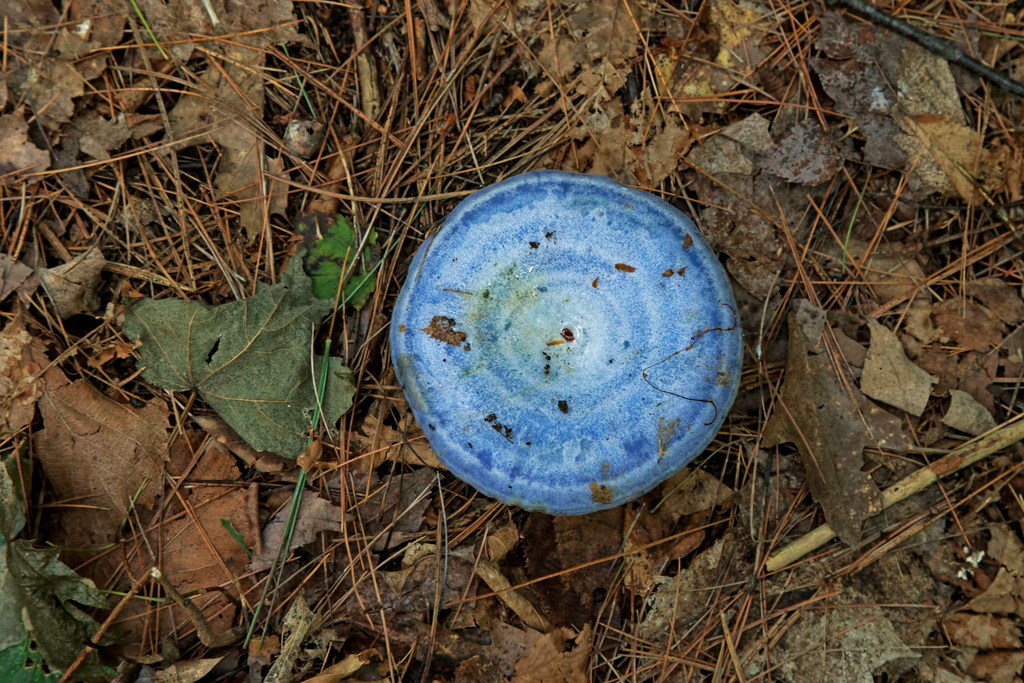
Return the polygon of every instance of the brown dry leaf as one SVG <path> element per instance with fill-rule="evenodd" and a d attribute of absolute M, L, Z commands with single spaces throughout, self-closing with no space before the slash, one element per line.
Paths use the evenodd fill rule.
<path fill-rule="evenodd" d="M 39 113 L 39 120 L 47 129 L 55 131 L 64 123 L 70 121 L 75 109 L 74 100 L 85 93 L 85 80 L 72 64 L 63 59 L 52 57 L 26 67 L 19 71 L 10 85 L 13 91 L 33 103 L 33 109 Z"/>
<path fill-rule="evenodd" d="M 510 523 L 487 536 L 486 543 L 488 558 L 493 562 L 497 562 L 504 558 L 519 542 L 520 538 L 519 531 L 515 524 Z"/>
<path fill-rule="evenodd" d="M 623 540 L 624 516 L 623 507 L 618 507 L 583 516 L 556 517 L 540 513 L 531 513 L 523 529 L 522 543 L 527 575 L 533 579 L 554 574 L 558 577 L 535 585 L 546 614 L 556 626 L 577 625 L 581 627 L 592 619 L 601 605 L 594 599 L 595 591 L 607 587 L 611 562 L 596 562 L 601 559 L 619 554 Z"/>
<path fill-rule="evenodd" d="M 660 500 L 656 509 L 657 514 L 674 524 L 680 517 L 708 510 L 729 500 L 733 493 L 732 489 L 724 484 L 712 475 L 699 468 L 687 468 L 662 483 L 658 488 Z"/>
<path fill-rule="evenodd" d="M 954 389 L 950 389 L 951 405 L 942 419 L 942 423 L 956 430 L 975 436 L 979 435 L 992 429 L 996 426 L 995 420 L 992 414 L 968 393 Z"/>
<path fill-rule="evenodd" d="M 631 67 L 629 61 L 636 57 L 641 41 L 637 26 L 643 26 L 646 12 L 642 4 L 630 3 L 628 12 L 619 0 L 595 0 L 591 2 L 580 2 L 576 0 L 559 0 L 551 11 L 563 19 L 555 25 L 557 34 L 547 37 L 537 56 L 539 63 L 551 78 L 572 84 L 573 90 L 580 94 L 589 95 L 603 90 L 604 94 L 600 99 L 606 99 L 624 85 Z"/>
<path fill-rule="evenodd" d="M 523 594 L 512 588 L 512 584 L 504 575 L 496 563 L 489 561 L 479 561 L 475 568 L 475 572 L 484 582 L 489 590 L 498 594 L 498 598 L 529 628 L 544 633 L 552 631 L 552 625 Z"/>
<path fill-rule="evenodd" d="M 0 433 L 18 431 L 30 424 L 35 413 L 36 402 L 47 389 L 52 390 L 69 382 L 60 369 L 51 366 L 45 347 L 41 341 L 35 338 L 25 329 L 23 315 L 17 314 L 5 327 L 0 336 Z"/>
<path fill-rule="evenodd" d="M 906 447 L 906 437 L 902 434 L 899 421 L 865 399 L 849 382 L 841 383 L 837 375 L 843 370 L 833 364 L 828 353 L 815 353 L 811 350 L 816 340 L 806 339 L 790 315 L 790 341 L 785 377 L 779 405 L 767 423 L 765 431 L 765 446 L 773 446 L 785 442 L 793 442 L 800 453 L 813 497 L 823 508 L 827 520 L 846 543 L 854 545 L 860 540 L 862 522 L 882 508 L 881 492 L 863 470 L 863 448 L 868 445 L 900 449 Z"/>
<path fill-rule="evenodd" d="M 253 0 L 243 3 L 231 3 L 224 0 L 216 0 L 197 6 L 190 6 L 191 11 L 183 11 L 179 4 L 162 0 L 136 0 L 140 13 L 146 17 L 148 27 L 177 63 L 185 63 L 190 59 L 197 43 L 202 41 L 196 37 L 232 34 L 232 44 L 250 46 L 260 50 L 269 46 L 294 42 L 300 39 L 291 0 Z M 252 64 L 257 61 L 254 54 L 250 54 L 239 63 Z M 154 48 L 154 56 L 160 55 Z"/>
<path fill-rule="evenodd" d="M 63 514 L 62 523 L 79 547 L 104 545 L 113 538 L 120 523 L 128 514 L 131 506 L 152 507 L 161 488 L 164 462 L 168 459 L 167 443 L 168 413 L 162 402 L 152 401 L 140 410 L 112 401 L 85 379 L 55 388 L 48 386 L 38 403 L 46 428 L 36 435 L 35 451 L 60 501 L 79 506 Z"/>
<path fill-rule="evenodd" d="M 248 559 L 246 551 L 230 533 L 226 524 L 242 536 L 247 547 L 254 548 L 256 531 L 248 511 L 246 490 L 240 488 L 232 488 L 218 496 L 206 499 L 194 506 L 195 522 L 187 516 L 165 524 L 161 528 L 161 572 L 183 593 L 228 585 L 228 595 L 216 590 L 192 599 L 208 617 L 215 632 L 224 632 L 232 626 L 236 612 L 236 601 L 231 599 L 232 574 L 240 575 Z M 188 621 L 184 614 L 175 608 L 177 622 Z M 148 571 L 148 566 L 139 562 L 135 571 Z"/>
<path fill-rule="evenodd" d="M 933 305 L 933 318 L 944 339 L 951 340 L 964 349 L 974 351 L 987 352 L 997 346 L 1005 336 L 1005 325 L 994 313 L 985 306 L 972 302 L 965 302 L 959 299 L 951 298 Z"/>
<path fill-rule="evenodd" d="M 349 654 L 345 659 L 328 667 L 318 674 L 305 680 L 304 683 L 346 683 L 341 679 L 357 673 L 364 666 L 374 660 L 381 660 L 381 653 L 373 647 L 358 653 Z"/>
<path fill-rule="evenodd" d="M 1022 300 L 1018 289 L 1011 286 L 1001 279 L 997 278 L 982 278 L 966 283 L 966 294 L 978 300 L 994 313 L 1001 320 L 1008 325 L 1014 326 L 1024 320 L 1024 300 Z"/>
<path fill-rule="evenodd" d="M 889 680 L 900 680 L 900 674 L 910 669 L 920 657 L 919 653 L 907 645 L 900 636 L 885 609 L 871 604 L 872 600 L 852 590 L 844 590 L 835 603 L 817 609 L 800 611 L 798 620 L 787 630 L 773 650 L 773 662 L 777 662 L 779 679 L 793 681 L 821 681 L 823 672 L 835 672 L 825 679 L 837 683 L 857 683 L 878 680 L 879 673 L 888 674 Z"/>
<path fill-rule="evenodd" d="M 972 205 L 982 202 L 1002 184 L 1002 179 L 988 175 L 984 171 L 998 168 L 989 161 L 990 152 L 982 147 L 982 140 L 975 129 L 938 115 L 922 114 L 915 116 L 905 116 L 897 120 L 904 133 L 895 136 L 896 141 L 906 153 L 914 173 L 928 189 L 949 196 L 959 195 L 963 200 Z"/>
<path fill-rule="evenodd" d="M 426 438 L 422 429 L 415 421 L 410 411 L 406 411 L 404 430 L 398 430 L 379 422 L 373 411 L 367 414 L 358 430 L 352 434 L 352 445 L 356 451 L 366 457 L 361 458 L 352 464 L 361 471 L 373 469 L 388 460 L 412 466 L 424 465 L 433 469 L 448 470 L 437 457 Z"/>
<path fill-rule="evenodd" d="M 47 269 L 40 269 L 39 274 L 40 279 L 61 318 L 67 318 L 80 313 L 91 313 L 99 309 L 101 304 L 98 294 L 98 290 L 101 283 L 100 277 L 106 261 L 102 253 L 98 248 L 93 247 L 65 264 Z"/>
<path fill-rule="evenodd" d="M 816 45 L 828 56 L 811 58 L 810 62 L 819 77 L 825 91 L 835 102 L 836 110 L 854 120 L 859 131 L 865 137 L 864 158 L 867 163 L 885 168 L 898 167 L 906 161 L 905 153 L 894 143 L 894 137 L 900 130 L 888 113 L 897 100 L 881 67 L 892 62 L 898 52 L 897 39 L 876 31 L 871 25 L 858 24 L 855 29 L 851 28 L 837 12 L 829 11 L 821 18 L 821 31 Z"/>
<path fill-rule="evenodd" d="M 713 181 L 701 175 L 696 184 L 698 194 L 707 205 L 701 210 L 699 223 L 705 236 L 715 251 L 724 253 L 728 257 L 725 264 L 727 270 L 745 290 L 760 300 L 766 299 L 777 286 L 782 264 L 783 243 L 777 233 L 778 203 L 790 226 L 800 223 L 797 212 L 802 212 L 806 204 L 807 189 L 801 187 L 798 198 L 788 189 L 768 180 L 769 176 L 764 173 L 748 176 L 730 173 L 720 175 Z"/>
<path fill-rule="evenodd" d="M 194 421 L 218 443 L 238 458 L 259 472 L 272 474 L 281 472 L 290 467 L 293 461 L 285 459 L 274 453 L 257 451 L 250 446 L 220 417 L 212 416 L 194 416 Z"/>
<path fill-rule="evenodd" d="M 977 613 L 1014 614 L 1019 618 L 1024 618 L 1024 545 L 1013 531 L 1001 524 L 990 527 L 991 539 L 987 548 L 988 555 L 999 563 L 999 569 L 995 578 L 985 592 L 968 602 L 964 608 Z"/>
<path fill-rule="evenodd" d="M 781 136 L 766 157 L 763 165 L 764 169 L 791 182 L 809 185 L 816 185 L 830 180 L 842 166 L 843 159 L 817 120 L 808 119 L 794 125 L 788 132 Z"/>
<path fill-rule="evenodd" d="M 586 683 L 591 652 L 592 629 L 587 623 L 580 634 L 575 634 L 571 629 L 559 629 L 541 636 L 532 646 L 527 656 L 517 663 L 515 680 L 519 683 Z M 568 644 L 574 642 L 573 646 Z"/>
<path fill-rule="evenodd" d="M 213 670 L 225 656 L 214 658 L 208 658 L 178 662 L 165 669 L 160 670 L 154 673 L 151 679 L 152 683 L 196 683 Z"/>
<path fill-rule="evenodd" d="M 968 667 L 968 672 L 975 680 L 986 681 L 993 683 L 1019 683 L 1021 670 L 1024 670 L 1024 650 L 1016 649 L 980 653 L 973 659 Z"/>
<path fill-rule="evenodd" d="M 132 131 L 128 128 L 126 116 L 122 113 L 109 120 L 94 111 L 88 111 L 76 118 L 75 125 L 83 132 L 79 142 L 80 151 L 99 160 L 106 160 L 110 158 L 110 152 L 119 148 L 132 137 Z"/>
<path fill-rule="evenodd" d="M 436 489 L 436 472 L 427 468 L 420 468 L 408 473 L 394 475 L 381 482 L 375 474 L 353 473 L 354 488 L 359 499 L 358 508 L 366 535 L 371 538 L 377 538 L 374 547 L 377 551 L 419 537 L 419 531 Z"/>
<path fill-rule="evenodd" d="M 943 626 L 951 641 L 957 645 L 979 648 L 984 650 L 1003 649 L 1020 649 L 1021 630 L 1016 620 L 987 614 L 973 614 L 965 612 L 959 612 L 943 618 Z"/>
<path fill-rule="evenodd" d="M 212 140 L 221 150 L 222 158 L 218 166 L 215 184 L 219 193 L 236 197 L 240 203 L 240 220 L 250 241 L 257 239 L 264 227 L 264 220 L 270 209 L 263 187 L 265 155 L 263 142 L 255 123 L 261 120 L 265 97 L 262 71 L 266 55 L 229 46 L 221 64 L 209 67 L 193 90 L 181 98 L 169 114 L 171 136 L 184 147 Z"/>
<path fill-rule="evenodd" d="M 575 155 L 565 160 L 563 170 L 591 172 L 608 176 L 627 184 L 651 187 L 660 185 L 676 168 L 680 159 L 692 143 L 692 137 L 684 128 L 659 114 L 652 117 L 644 114 L 624 113 L 621 101 L 617 98 L 601 103 L 595 103 L 573 134 L 575 138 L 584 141 Z"/>
<path fill-rule="evenodd" d="M 120 43 L 127 19 L 128 7 L 118 0 L 74 0 L 69 7 L 68 18 L 76 27 L 76 31 L 81 33 L 83 37 L 92 40 L 98 45 L 104 47 L 113 47 Z"/>
<path fill-rule="evenodd" d="M 715 588 L 726 543 L 729 534 L 695 557 L 688 567 L 682 570 L 675 577 L 655 576 L 656 589 L 648 602 L 648 608 L 638 632 L 642 639 L 656 643 L 665 643 L 671 632 L 680 633 L 700 617 L 706 609 L 711 590 Z"/>
<path fill-rule="evenodd" d="M 36 173 L 48 170 L 51 165 L 51 158 L 49 153 L 36 147 L 28 138 L 28 125 L 24 119 L 23 110 L 19 109 L 14 112 L 0 117 L 0 176 L 5 176 L 17 172 L 32 172 Z"/>
<path fill-rule="evenodd" d="M 351 521 L 351 516 L 345 515 L 340 508 L 311 491 L 304 491 L 302 497 L 300 507 L 290 546 L 289 553 L 295 549 L 316 541 L 321 531 L 340 531 L 344 522 Z M 250 572 L 259 572 L 270 568 L 284 539 L 284 534 L 291 511 L 290 502 L 277 512 L 264 528 L 262 534 L 262 553 L 253 556 L 247 568 Z"/>
<path fill-rule="evenodd" d="M 871 342 L 868 349 L 861 378 L 861 390 L 869 397 L 908 412 L 915 416 L 921 416 L 926 406 L 933 386 L 939 380 L 909 360 L 899 339 L 892 331 L 874 320 L 868 319 L 871 336 Z"/>
<path fill-rule="evenodd" d="M 32 269 L 19 261 L 6 254 L 0 254 L 0 303 L 11 294 L 20 288 L 25 287 L 33 275 Z M 0 147 L 2 147 L 2 142 L 0 142 Z"/>

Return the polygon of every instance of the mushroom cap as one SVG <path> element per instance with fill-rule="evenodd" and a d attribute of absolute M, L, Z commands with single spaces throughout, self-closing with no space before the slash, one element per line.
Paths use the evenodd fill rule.
<path fill-rule="evenodd" d="M 394 368 L 411 408 L 438 457 L 456 476 L 503 503 L 553 514 L 581 514 L 619 505 L 647 492 L 698 456 L 715 436 L 736 396 L 741 372 L 742 342 L 734 297 L 726 273 L 691 220 L 660 198 L 601 176 L 537 170 L 513 177 L 478 191 L 460 203 L 433 237 L 427 237 L 416 254 L 394 309 L 390 338 Z"/>

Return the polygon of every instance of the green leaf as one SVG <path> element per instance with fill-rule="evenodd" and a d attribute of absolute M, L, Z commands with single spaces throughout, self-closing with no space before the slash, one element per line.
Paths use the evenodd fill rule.
<path fill-rule="evenodd" d="M 260 285 L 255 295 L 248 299 L 212 307 L 200 302 L 144 299 L 129 305 L 123 330 L 129 338 L 140 341 L 144 377 L 160 387 L 176 391 L 198 390 L 203 399 L 253 448 L 294 458 L 303 451 L 316 403 L 313 375 L 322 365 L 321 357 L 311 358 L 312 335 L 326 314 L 330 313 L 334 302 L 312 298 L 310 281 L 301 268 L 302 250 L 293 256 L 278 285 Z M 352 373 L 335 357 L 328 359 L 328 373 L 322 405 L 324 424 L 334 424 L 351 405 L 355 389 Z"/>
<path fill-rule="evenodd" d="M 98 624 L 77 606 L 82 605 L 107 609 L 109 605 L 92 582 L 82 578 L 57 559 L 58 549 L 37 549 L 28 540 L 14 539 L 4 533 L 0 535 L 0 681 L 16 680 L 5 675 L 7 659 L 18 653 L 22 669 L 30 653 L 30 644 L 35 641 L 40 658 L 54 671 L 62 671 L 73 662 L 89 637 L 97 630 Z M 21 512 L 11 507 L 20 505 L 19 497 L 5 496 L 0 498 L 1 517 L 15 520 Z M 98 661 L 94 655 L 79 672 L 82 678 L 88 679 L 99 675 Z M 16 488 L 9 473 L 9 462 L 0 468 L 0 490 L 10 490 Z M 23 680 L 48 680 L 27 678 Z"/>
<path fill-rule="evenodd" d="M 375 289 L 376 283 L 375 263 L 374 252 L 378 253 L 376 232 L 372 230 L 368 234 L 361 258 L 357 258 L 359 243 L 349 222 L 341 214 L 330 217 L 323 214 L 312 214 L 301 217 L 297 222 L 296 231 L 302 235 L 308 248 L 304 263 L 306 272 L 311 276 L 314 296 L 320 299 L 334 300 L 337 295 L 340 278 L 344 275 L 346 279 L 342 294 L 343 302 L 360 309 Z"/>
<path fill-rule="evenodd" d="M 252 557 L 252 552 L 245 543 L 243 535 L 236 530 L 231 520 L 222 517 L 220 520 L 222 526 L 229 534 L 241 547 L 248 557 Z"/>
<path fill-rule="evenodd" d="M 20 644 L 0 651 L 0 680 L 10 683 L 55 683 L 60 680 L 60 675 L 53 672 L 49 672 L 44 665 L 42 656 L 31 639 L 27 639 Z"/>

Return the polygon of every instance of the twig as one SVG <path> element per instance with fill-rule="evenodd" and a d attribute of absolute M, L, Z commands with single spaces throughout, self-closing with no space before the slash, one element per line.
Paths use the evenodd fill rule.
<path fill-rule="evenodd" d="M 197 635 L 201 643 L 208 648 L 224 647 L 235 643 L 241 640 L 247 631 L 243 627 L 233 628 L 223 633 L 216 634 L 203 613 L 190 599 L 180 594 L 175 587 L 162 573 L 158 568 L 152 567 L 150 574 L 162 587 L 169 598 L 185 611 L 195 626 Z"/>
<path fill-rule="evenodd" d="M 979 61 L 965 54 L 961 48 L 949 41 L 921 30 L 876 8 L 860 0 L 827 0 L 828 6 L 842 6 L 871 21 L 895 32 L 919 44 L 935 54 L 957 65 L 990 82 L 1005 91 L 1024 98 L 1024 83 L 1019 82 Z"/>
<path fill-rule="evenodd" d="M 883 510 L 923 490 L 944 477 L 969 466 L 992 454 L 1024 439 L 1024 414 L 1010 420 L 983 436 L 966 443 L 928 466 L 920 469 L 883 491 Z M 768 572 L 776 571 L 791 564 L 805 555 L 817 549 L 838 535 L 828 523 L 818 527 L 793 543 L 770 555 L 765 566 Z"/>

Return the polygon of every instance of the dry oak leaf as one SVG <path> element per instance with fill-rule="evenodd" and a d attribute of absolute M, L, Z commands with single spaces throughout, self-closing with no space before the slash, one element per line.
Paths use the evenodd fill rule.
<path fill-rule="evenodd" d="M 829 352 L 812 352 L 816 340 L 807 340 L 791 314 L 789 325 L 790 336 L 789 351 L 779 405 L 767 423 L 765 431 L 765 446 L 773 446 L 785 442 L 793 442 L 799 451 L 813 497 L 823 508 L 825 516 L 842 540 L 851 545 L 859 542 L 863 521 L 883 508 L 881 492 L 863 469 L 863 450 L 868 444 L 902 451 L 908 444 L 897 419 L 863 397 L 849 381 L 840 382 L 843 363 L 833 363 Z"/>
<path fill-rule="evenodd" d="M 198 390 L 203 399 L 253 448 L 293 458 L 303 452 L 317 401 L 313 379 L 325 362 L 318 356 L 311 360 L 314 330 L 335 305 L 331 300 L 313 298 L 309 278 L 302 272 L 302 250 L 294 254 L 278 285 L 259 285 L 254 297 L 213 307 L 196 301 L 142 299 L 127 306 L 124 335 L 142 343 L 143 377 L 163 388 L 175 391 Z M 337 357 L 330 357 L 328 363 L 325 391 L 319 402 L 324 425 L 334 425 L 351 404 L 355 389 L 352 374 Z"/>
<path fill-rule="evenodd" d="M 161 488 L 164 463 L 168 457 L 167 445 L 168 413 L 162 402 L 152 402 L 139 409 L 110 400 L 85 379 L 54 388 L 48 387 L 38 403 L 45 427 L 36 437 L 35 451 L 58 498 L 82 506 L 64 515 L 63 524 L 70 534 L 76 534 L 82 545 L 101 545 L 113 538 L 118 526 L 133 505 L 152 507 Z"/>
<path fill-rule="evenodd" d="M 923 414 L 933 386 L 939 380 L 910 361 L 907 357 L 902 344 L 894 333 L 876 321 L 869 319 L 868 323 L 871 333 L 871 342 L 867 352 L 861 380 L 861 389 L 868 397 L 906 411 L 915 416 Z"/>

